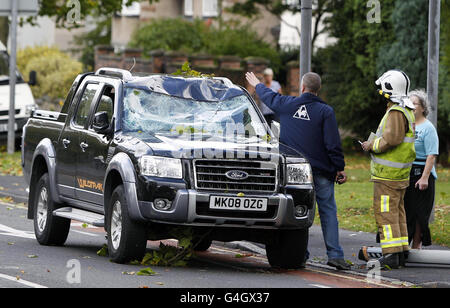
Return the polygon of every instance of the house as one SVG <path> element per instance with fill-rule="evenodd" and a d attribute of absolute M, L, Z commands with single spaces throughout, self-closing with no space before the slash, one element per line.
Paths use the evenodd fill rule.
<path fill-rule="evenodd" d="M 230 7 L 239 0 L 164 0 L 151 4 L 147 1 L 136 3 L 129 7 L 124 6 L 122 12 L 113 17 L 112 28 L 112 45 L 118 48 L 125 47 L 128 43 L 134 31 L 141 25 L 149 22 L 154 19 L 161 18 L 174 18 L 181 17 L 189 19 L 199 18 L 207 20 L 211 19 L 213 23 L 217 17 L 221 16 L 225 21 L 233 19 L 246 22 L 250 19 L 243 17 L 228 13 L 225 8 Z M 275 46 L 278 42 L 280 29 L 280 23 L 279 19 L 266 10 L 262 9 L 260 15 L 252 23 L 253 29 L 265 40 Z"/>
<path fill-rule="evenodd" d="M 96 21 L 90 17 L 85 21 L 83 23 L 83 27 L 72 29 L 71 30 L 57 27 L 55 20 L 52 18 L 44 16 L 39 16 L 33 25 L 25 23 L 17 29 L 17 49 L 20 50 L 27 47 L 40 46 L 55 46 L 64 52 L 73 53 L 73 49 L 80 46 L 75 46 L 73 41 L 74 37 L 84 34 L 96 28 Z M 10 46 L 10 36 L 7 43 Z"/>

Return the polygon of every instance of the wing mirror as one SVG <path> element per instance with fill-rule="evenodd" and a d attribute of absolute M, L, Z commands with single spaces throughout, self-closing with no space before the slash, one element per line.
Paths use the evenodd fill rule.
<path fill-rule="evenodd" d="M 105 134 L 108 133 L 110 125 L 109 120 L 109 118 L 107 112 L 103 111 L 104 112 L 99 112 L 94 115 L 93 123 L 92 127 L 93 126 L 94 131 L 101 134 Z"/>
<path fill-rule="evenodd" d="M 31 86 L 33 86 L 37 85 L 37 72 L 35 71 L 30 71 L 29 74 L 29 79 L 28 84 Z"/>

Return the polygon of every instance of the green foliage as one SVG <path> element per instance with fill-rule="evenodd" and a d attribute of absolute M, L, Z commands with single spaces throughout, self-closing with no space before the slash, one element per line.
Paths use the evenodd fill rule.
<path fill-rule="evenodd" d="M 262 7 L 264 8 L 273 14 L 280 16 L 284 11 L 289 10 L 299 13 L 300 9 L 298 5 L 294 6 L 286 4 L 286 2 L 281 0 L 248 0 L 244 1 L 235 2 L 233 6 L 227 10 L 233 14 L 237 14 L 245 16 L 250 17 L 260 14 L 260 8 Z"/>
<path fill-rule="evenodd" d="M 386 42 L 380 50 L 377 63 L 377 71 L 379 75 L 390 69 L 398 68 L 404 71 L 409 77 L 411 81 L 411 89 L 422 88 L 426 88 L 427 82 L 428 31 L 428 1 L 418 0 L 410 0 L 408 1 L 396 0 L 394 9 L 391 18 L 395 39 L 390 42 Z"/>
<path fill-rule="evenodd" d="M 207 53 L 213 55 L 233 55 L 245 58 L 250 56 L 261 57 L 268 59 L 276 71 L 280 66 L 280 58 L 276 50 L 263 40 L 247 25 L 243 25 L 233 22 L 225 23 L 219 28 L 212 25 L 208 25 L 202 20 L 198 19 L 191 21 L 180 18 L 173 19 L 162 19 L 156 20 L 139 28 L 134 34 L 130 42 L 129 46 L 143 49 L 145 53 L 157 49 L 162 49 L 168 51 L 181 51 L 189 53 Z"/>
<path fill-rule="evenodd" d="M 450 0 L 443 0 L 442 2 L 441 15 L 441 59 L 440 74 L 439 95 L 438 118 L 438 130 L 441 143 L 441 153 L 447 149 L 447 157 L 439 161 L 450 163 L 448 155 L 450 151 Z"/>
<path fill-rule="evenodd" d="M 99 251 L 97 251 L 97 255 L 100 256 L 104 257 L 108 256 L 108 248 L 106 244 L 105 243 Z"/>
<path fill-rule="evenodd" d="M 91 71 L 95 65 L 95 46 L 100 45 L 110 45 L 111 41 L 111 18 L 107 18 L 103 20 L 98 22 L 95 29 L 91 31 L 81 35 L 74 37 L 74 42 L 76 46 L 80 47 L 72 50 L 81 54 L 79 60 L 83 63 L 83 67 L 85 71 Z"/>
<path fill-rule="evenodd" d="M 82 72 L 82 64 L 61 51 L 55 47 L 38 46 L 36 47 L 28 47 L 18 52 L 17 57 L 18 67 L 26 79 L 30 71 L 36 71 L 37 75 L 37 85 L 31 87 L 34 97 L 39 98 L 47 96 L 53 99 L 64 98 L 66 95 L 76 76 Z"/>
<path fill-rule="evenodd" d="M 21 164 L 21 153 L 19 152 L 15 152 L 14 154 L 10 154 L 6 153 L 6 149 L 4 146 L 0 146 L 0 175 L 2 175 L 23 176 L 23 172 Z"/>
<path fill-rule="evenodd" d="M 146 268 L 144 269 L 143 269 L 136 273 L 137 276 L 152 276 L 157 274 L 150 268 Z"/>
<path fill-rule="evenodd" d="M 214 77 L 214 75 L 208 74 L 204 74 L 195 70 L 193 70 L 190 66 L 189 62 L 186 61 L 182 66 L 180 70 L 179 68 L 175 73 L 171 74 L 175 76 L 192 77 L 201 77 L 199 78 L 206 77 Z"/>
<path fill-rule="evenodd" d="M 39 0 L 40 7 L 38 16 L 44 16 L 53 17 L 59 27 L 70 28 L 80 27 L 87 16 L 107 16 L 112 17 L 113 14 L 121 11 L 123 1 L 128 7 L 134 2 L 139 2 L 142 0 L 94 0 L 78 0 L 79 6 L 76 5 L 67 1 L 53 0 Z M 79 8 L 79 22 L 74 23 L 70 22 L 76 17 L 74 14 L 76 8 Z M 36 17 L 29 17 L 26 21 L 33 23 L 36 19 Z M 150 3 L 160 1 L 158 0 L 146 0 Z"/>
<path fill-rule="evenodd" d="M 208 28 L 202 20 L 197 19 L 192 22 L 181 18 L 177 18 L 173 19 L 161 19 L 153 21 L 139 28 L 134 34 L 129 44 L 132 47 L 138 47 L 143 49 L 144 53 L 147 53 L 152 50 L 158 49 L 183 51 L 191 53 L 194 52 L 206 52 L 206 44 L 204 41 Z"/>
<path fill-rule="evenodd" d="M 376 92 L 375 80 L 379 77 L 377 69 L 379 47 L 394 40 L 390 15 L 392 15 L 394 0 L 387 0 L 383 2 L 381 24 L 368 23 L 366 18 L 368 11 L 366 0 L 335 0 L 330 8 L 333 14 L 325 22 L 329 35 L 338 39 L 337 43 L 324 49 L 318 50 L 316 54 L 314 68 L 323 75 L 323 89 L 322 94 L 329 104 L 335 109 L 339 124 L 359 134 L 361 138 L 367 138 L 371 130 L 375 130 L 385 110 L 386 103 Z"/>
<path fill-rule="evenodd" d="M 146 254 L 140 264 L 146 266 L 152 265 L 157 266 L 167 266 L 182 267 L 187 265 L 187 263 L 191 258 L 193 254 L 195 246 L 193 230 L 190 228 L 186 228 L 179 227 L 171 229 L 170 236 L 178 239 L 178 247 L 168 245 L 164 245 L 161 241 L 159 249 Z"/>

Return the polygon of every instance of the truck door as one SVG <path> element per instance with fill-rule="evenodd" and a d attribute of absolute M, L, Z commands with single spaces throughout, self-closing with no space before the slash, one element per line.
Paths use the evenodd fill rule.
<path fill-rule="evenodd" d="M 77 191 L 77 199 L 103 206 L 103 183 L 108 163 L 108 158 L 113 156 L 109 147 L 111 140 L 110 135 L 95 132 L 93 128 L 93 123 L 94 115 L 101 112 L 107 112 L 109 122 L 110 126 L 113 120 L 114 102 L 115 102 L 117 90 L 112 85 L 104 84 L 98 99 L 93 108 L 88 127 L 84 131 L 80 136 L 80 144 L 84 144 L 84 150 L 81 151 L 78 158 L 77 175 L 78 188 Z"/>
<path fill-rule="evenodd" d="M 75 96 L 65 127 L 59 139 L 59 143 L 57 147 L 57 165 L 56 169 L 57 173 L 57 181 L 60 194 L 63 196 L 71 198 L 75 198 L 76 176 L 77 160 L 81 149 L 79 145 L 79 137 L 85 126 L 87 125 L 89 113 L 92 101 L 95 99 L 97 91 L 99 90 L 99 83 L 93 83 L 85 82 L 84 85 L 80 86 L 80 93 Z"/>

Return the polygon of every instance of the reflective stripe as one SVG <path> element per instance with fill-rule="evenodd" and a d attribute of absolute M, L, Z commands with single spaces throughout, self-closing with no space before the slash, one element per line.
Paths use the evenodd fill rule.
<path fill-rule="evenodd" d="M 409 111 L 405 108 L 399 105 L 395 106 L 394 106 L 389 110 L 394 110 L 403 111 L 403 113 L 407 119 L 409 123 L 409 125 L 411 129 L 411 131 L 414 131 L 413 125 L 415 122 L 415 118 L 412 118 L 412 116 L 414 117 L 413 113 Z"/>
<path fill-rule="evenodd" d="M 406 237 L 402 237 L 404 238 L 397 238 L 387 241 L 385 240 L 381 241 L 381 247 L 383 248 L 387 248 L 404 246 L 408 245 L 409 247 L 408 238 Z"/>
<path fill-rule="evenodd" d="M 375 155 L 371 155 L 372 161 L 377 164 L 389 167 L 391 167 L 399 169 L 409 168 L 412 167 L 413 163 L 400 163 L 388 161 L 374 156 Z"/>
<path fill-rule="evenodd" d="M 381 198 L 381 212 L 384 213 L 389 212 L 389 197 L 390 199 L 389 195 L 382 195 Z"/>
<path fill-rule="evenodd" d="M 381 138 L 379 138 L 375 140 L 373 147 L 373 151 L 375 152 L 379 152 L 379 144 L 381 140 Z"/>
<path fill-rule="evenodd" d="M 403 141 L 405 143 L 415 143 L 415 138 L 413 137 L 405 137 Z"/>
<path fill-rule="evenodd" d="M 384 236 L 384 240 L 381 241 L 382 244 L 383 242 L 392 240 L 392 230 L 391 225 L 384 225 L 383 228 Z"/>

